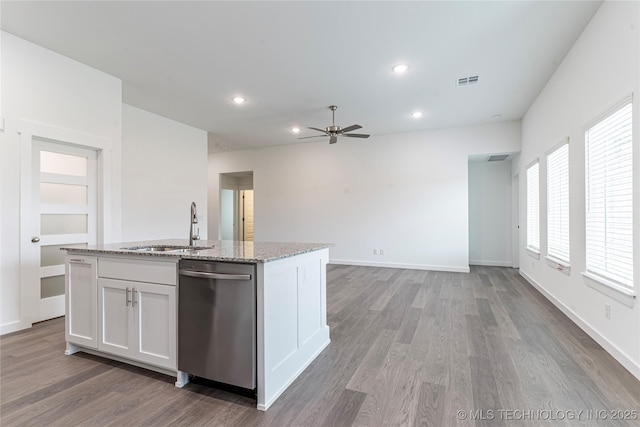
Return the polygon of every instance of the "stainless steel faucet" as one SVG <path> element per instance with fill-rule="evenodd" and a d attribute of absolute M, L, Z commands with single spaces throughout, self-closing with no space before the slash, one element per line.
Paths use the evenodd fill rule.
<path fill-rule="evenodd" d="M 195 233 L 194 230 L 195 226 L 198 222 L 197 215 L 197 210 L 195 202 L 192 202 L 191 206 L 190 223 L 189 246 L 195 246 L 195 241 L 200 239 L 199 232 L 199 228 Z"/>

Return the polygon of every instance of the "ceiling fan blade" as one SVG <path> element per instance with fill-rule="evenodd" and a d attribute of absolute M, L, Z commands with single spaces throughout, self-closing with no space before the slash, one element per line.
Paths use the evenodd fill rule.
<path fill-rule="evenodd" d="M 341 130 L 342 133 L 347 132 L 353 131 L 354 130 L 361 129 L 362 127 L 362 126 L 355 124 L 353 125 L 352 125 L 342 129 Z"/>
<path fill-rule="evenodd" d="M 337 142 L 337 136 L 335 135 L 331 135 L 329 143 L 332 144 L 333 144 Z"/>
<path fill-rule="evenodd" d="M 318 131 L 326 134 L 327 136 L 328 134 L 328 132 L 326 130 L 313 127 L 308 127 L 308 129 L 310 129 Z"/>
<path fill-rule="evenodd" d="M 371 135 L 365 134 L 342 134 L 341 136 L 351 137 L 362 138 L 367 138 Z"/>
<path fill-rule="evenodd" d="M 328 135 L 313 135 L 315 136 L 300 137 L 296 139 L 305 139 L 312 138 L 325 137 Z"/>

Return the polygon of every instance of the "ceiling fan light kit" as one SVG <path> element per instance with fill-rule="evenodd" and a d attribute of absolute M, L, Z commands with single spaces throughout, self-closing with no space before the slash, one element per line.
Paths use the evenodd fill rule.
<path fill-rule="evenodd" d="M 362 128 L 362 126 L 356 124 L 343 128 L 335 125 L 335 111 L 337 108 L 337 106 L 333 105 L 328 107 L 332 112 L 332 125 L 328 126 L 324 129 L 313 127 L 308 127 L 308 129 L 315 130 L 323 133 L 325 135 L 317 135 L 297 138 L 300 139 L 305 139 L 312 138 L 323 137 L 330 136 L 329 143 L 333 144 L 337 142 L 338 136 L 361 138 L 367 138 L 371 135 L 365 134 L 360 134 L 346 133 Z"/>

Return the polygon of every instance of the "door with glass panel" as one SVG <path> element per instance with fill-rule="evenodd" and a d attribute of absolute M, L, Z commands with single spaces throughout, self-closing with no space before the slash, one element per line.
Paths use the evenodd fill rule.
<path fill-rule="evenodd" d="M 97 183 L 96 176 L 97 152 L 93 150 L 41 140 L 34 138 L 32 148 L 32 181 L 31 220 L 33 233 L 31 237 L 31 244 L 40 248 L 31 252 L 37 260 L 39 274 L 32 276 L 38 279 L 33 293 L 36 301 L 33 311 L 33 322 L 40 321 L 64 315 L 65 311 L 64 252 L 59 249 L 63 246 L 85 247 L 89 244 L 95 244 L 97 233 Z"/>

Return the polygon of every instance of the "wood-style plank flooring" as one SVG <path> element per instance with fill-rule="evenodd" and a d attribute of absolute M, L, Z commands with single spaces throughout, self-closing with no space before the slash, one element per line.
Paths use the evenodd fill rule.
<path fill-rule="evenodd" d="M 174 388 L 175 378 L 82 353 L 64 357 L 64 322 L 62 318 L 41 323 L 30 329 L 1 337 L 0 422 L 2 426 L 438 426 L 563 425 L 640 425 L 640 382 L 510 268 L 473 267 L 470 274 L 346 266 L 329 266 L 327 276 L 328 321 L 331 328 L 331 344 L 266 413 L 257 411 L 253 400 L 197 384 Z"/>

